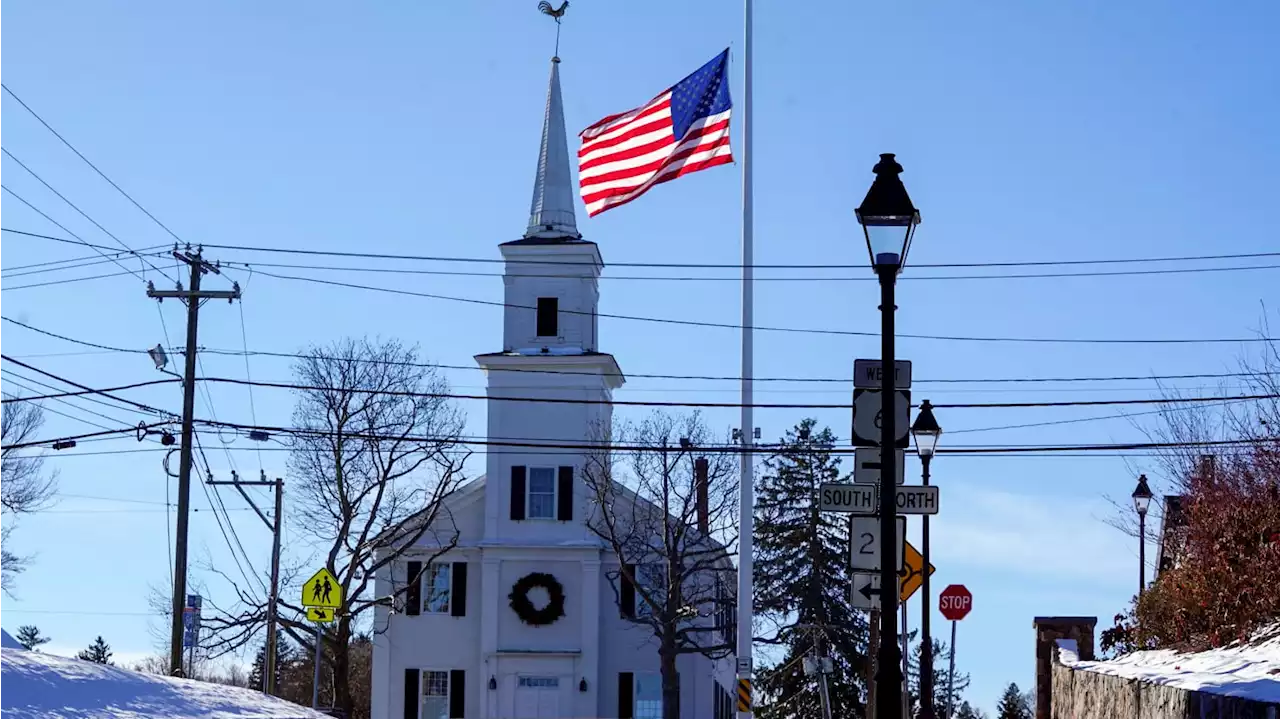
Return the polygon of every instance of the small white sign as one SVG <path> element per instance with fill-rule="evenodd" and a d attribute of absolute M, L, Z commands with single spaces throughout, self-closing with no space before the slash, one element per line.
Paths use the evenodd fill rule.
<path fill-rule="evenodd" d="M 854 483 L 879 485 L 881 481 L 881 449 L 872 447 L 857 447 L 855 450 Z M 895 450 L 895 466 L 896 484 L 900 485 L 904 484 L 905 474 L 905 450 Z"/>
<path fill-rule="evenodd" d="M 882 389 L 883 365 L 882 360 L 875 360 L 857 359 L 854 365 L 854 387 L 861 388 Z M 909 389 L 911 385 L 911 362 L 907 360 L 894 360 L 894 389 Z"/>
<path fill-rule="evenodd" d="M 821 511 L 843 512 L 861 514 L 873 514 L 875 511 L 877 495 L 875 487 L 870 485 L 840 484 L 831 483 L 821 485 L 819 501 Z"/>
<path fill-rule="evenodd" d="M 854 572 L 851 589 L 851 604 L 853 608 L 870 611 L 881 609 L 880 592 L 881 581 L 879 573 L 868 573 Z"/>
<path fill-rule="evenodd" d="M 752 672 L 752 666 L 753 662 L 751 658 L 741 657 L 737 659 L 737 672 L 739 676 L 749 677 Z"/>
<path fill-rule="evenodd" d="M 879 516 L 852 516 L 851 521 L 851 567 L 858 571 L 876 572 L 881 568 L 881 520 Z M 905 547 L 906 517 L 896 517 L 896 553 L 898 557 L 896 570 L 901 571 L 905 565 Z"/>
<path fill-rule="evenodd" d="M 939 514 L 939 488 L 935 486 L 912 485 L 897 488 L 896 496 L 897 514 Z"/>
<path fill-rule="evenodd" d="M 880 447 L 882 434 L 882 400 L 880 391 L 869 389 L 855 389 L 853 405 L 853 442 L 854 446 Z M 910 427 L 910 390 L 896 390 L 894 399 L 895 435 L 893 446 L 903 448 L 907 447 Z"/>

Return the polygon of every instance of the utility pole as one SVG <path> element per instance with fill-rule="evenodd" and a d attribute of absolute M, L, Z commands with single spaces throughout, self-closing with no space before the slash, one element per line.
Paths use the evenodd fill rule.
<path fill-rule="evenodd" d="M 147 296 L 162 301 L 167 298 L 176 298 L 185 302 L 188 310 L 185 357 L 184 392 L 181 438 L 176 536 L 175 540 L 171 635 L 170 670 L 173 675 L 181 676 L 183 672 L 182 642 L 183 636 L 183 610 L 185 606 L 188 531 L 190 503 L 190 479 L 193 462 L 193 422 L 197 360 L 199 308 L 203 299 L 226 299 L 230 302 L 240 298 L 241 293 L 237 282 L 231 291 L 200 291 L 201 277 L 210 272 L 220 274 L 219 267 L 202 259 L 200 247 L 193 252 L 188 248 L 184 251 L 173 250 L 172 256 L 190 266 L 190 289 L 157 290 L 148 282 Z"/>
<path fill-rule="evenodd" d="M 267 635 L 264 650 L 264 674 L 262 691 L 267 694 L 273 694 L 275 690 L 275 669 L 278 658 L 276 654 L 276 642 L 278 619 L 279 570 L 282 526 L 283 480 L 279 478 L 272 481 L 266 479 L 265 471 L 261 471 L 261 479 L 257 481 L 242 481 L 234 470 L 232 481 L 218 481 L 210 480 L 206 483 L 213 486 L 230 485 L 235 487 L 273 533 L 273 540 L 269 594 L 269 604 L 267 612 Z M 275 490 L 274 513 L 270 520 L 261 512 L 251 498 L 244 490 L 244 486 L 273 486 Z"/>
<path fill-rule="evenodd" d="M 875 678 L 880 640 L 880 610 L 872 609 L 870 613 L 869 626 L 869 640 L 866 661 L 865 684 L 867 688 L 866 714 L 869 719 L 874 719 L 876 715 L 876 685 Z"/>

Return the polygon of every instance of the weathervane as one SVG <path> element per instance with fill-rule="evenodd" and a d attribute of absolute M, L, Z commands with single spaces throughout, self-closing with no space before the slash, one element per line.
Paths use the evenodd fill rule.
<path fill-rule="evenodd" d="M 555 20 L 557 26 L 556 33 L 555 56 L 558 61 L 558 50 L 560 35 L 560 27 L 561 19 L 569 5 L 569 0 L 565 0 L 558 9 L 554 9 L 548 0 L 541 0 L 538 5 L 538 9 L 543 13 L 551 17 Z"/>

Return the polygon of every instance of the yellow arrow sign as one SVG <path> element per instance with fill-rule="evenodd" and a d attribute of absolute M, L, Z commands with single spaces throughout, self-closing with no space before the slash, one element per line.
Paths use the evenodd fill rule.
<path fill-rule="evenodd" d="M 342 587 L 334 575 L 324 568 L 322 568 L 303 584 L 302 599 L 301 604 L 305 607 L 318 607 L 332 609 L 338 609 L 342 607 L 344 598 Z"/>
<path fill-rule="evenodd" d="M 331 623 L 336 619 L 334 610 L 328 608 L 318 607 L 307 607 L 307 617 L 309 621 L 320 623 Z"/>
<path fill-rule="evenodd" d="M 923 585 L 923 578 L 924 560 L 922 554 L 909 542 L 905 543 L 905 565 L 903 570 L 899 572 L 900 582 L 900 602 L 906 602 Z M 931 563 L 928 568 L 929 576 L 935 572 L 936 568 Z"/>

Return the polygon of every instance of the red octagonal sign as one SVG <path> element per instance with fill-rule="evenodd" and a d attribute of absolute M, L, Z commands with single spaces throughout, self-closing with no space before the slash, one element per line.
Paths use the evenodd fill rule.
<path fill-rule="evenodd" d="M 943 590 L 939 596 L 939 607 L 940 611 L 946 619 L 955 621 L 963 619 L 972 609 L 972 594 L 964 585 L 954 584 Z"/>

